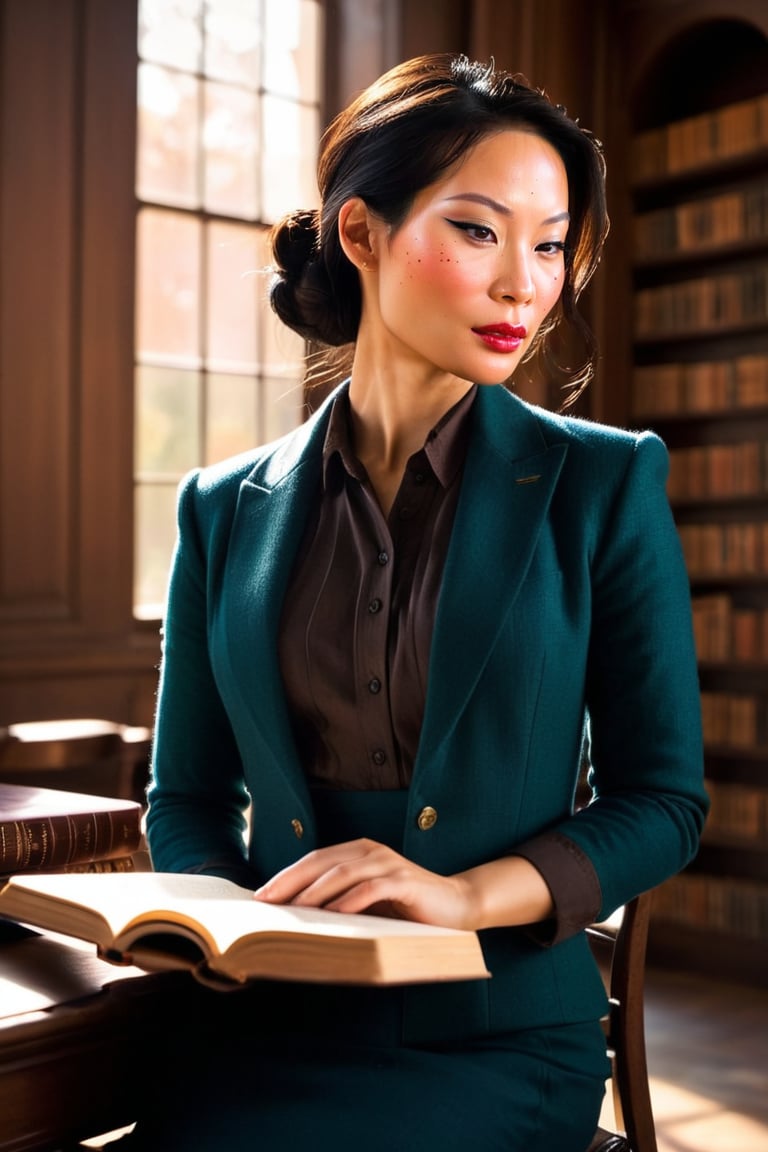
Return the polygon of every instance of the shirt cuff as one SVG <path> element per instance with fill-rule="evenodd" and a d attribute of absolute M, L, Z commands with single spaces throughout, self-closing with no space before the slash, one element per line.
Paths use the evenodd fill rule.
<path fill-rule="evenodd" d="M 547 920 L 526 929 L 540 944 L 550 946 L 570 937 L 583 930 L 595 921 L 602 905 L 602 895 L 599 879 L 590 859 L 575 842 L 558 832 L 549 832 L 536 837 L 516 847 L 515 854 L 526 859 L 539 871 L 549 888 L 554 904 L 554 915 Z"/>

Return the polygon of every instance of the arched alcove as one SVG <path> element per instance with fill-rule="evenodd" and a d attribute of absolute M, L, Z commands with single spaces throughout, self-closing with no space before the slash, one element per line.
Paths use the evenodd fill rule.
<path fill-rule="evenodd" d="M 639 132 L 759 95 L 768 89 L 768 39 L 759 27 L 739 19 L 718 19 L 696 23 L 670 40 L 653 60 L 634 89 L 631 102 L 634 131 Z"/>

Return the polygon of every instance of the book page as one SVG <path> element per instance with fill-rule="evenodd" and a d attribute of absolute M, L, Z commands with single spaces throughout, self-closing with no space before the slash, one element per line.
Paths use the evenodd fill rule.
<path fill-rule="evenodd" d="M 250 892 L 224 879 L 208 876 L 168 873 L 83 874 L 15 876 L 9 884 L 19 892 L 27 893 L 27 913 L 33 923 L 63 932 L 84 933 L 84 919 L 77 915 L 78 906 L 95 911 L 109 927 L 113 937 L 129 942 L 138 938 L 141 923 L 152 923 L 154 930 L 160 922 L 196 925 L 212 951 L 224 952 L 234 941 L 250 933 L 269 932 L 303 933 L 362 939 L 405 937 L 425 938 L 468 935 L 458 930 L 363 914 L 344 914 L 318 909 L 271 905 L 254 900 Z M 55 924 L 43 911 L 42 897 L 54 898 L 60 908 Z M 16 897 L 13 914 L 18 916 L 21 903 Z M 66 902 L 65 915 L 61 915 L 61 901 Z M 0 914 L 5 901 L 0 893 Z"/>

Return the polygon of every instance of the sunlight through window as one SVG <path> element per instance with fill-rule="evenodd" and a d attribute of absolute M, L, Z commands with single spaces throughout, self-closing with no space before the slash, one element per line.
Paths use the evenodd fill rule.
<path fill-rule="evenodd" d="M 135 386 L 134 613 L 141 619 L 161 616 L 175 531 L 176 488 L 185 471 L 230 456 L 280 435 L 301 421 L 305 343 L 278 323 L 267 303 L 268 227 L 287 210 L 317 205 L 315 166 L 320 127 L 321 6 L 318 0 L 140 0 L 138 46 L 137 228 Z"/>

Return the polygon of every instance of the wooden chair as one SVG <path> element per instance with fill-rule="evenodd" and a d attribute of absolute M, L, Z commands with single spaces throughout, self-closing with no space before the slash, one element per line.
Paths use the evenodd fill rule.
<path fill-rule="evenodd" d="M 614 1132 L 599 1128 L 587 1152 L 658 1152 L 648 1077 L 645 1040 L 644 993 L 646 949 L 652 897 L 652 892 L 646 892 L 629 902 L 617 916 L 588 930 L 591 945 L 605 975 L 610 1002 L 609 1014 L 605 1022 L 607 1044 L 612 1066 L 611 1084 L 616 1125 L 620 1132 Z"/>
<path fill-rule="evenodd" d="M 8 782 L 142 800 L 143 783 L 147 777 L 151 734 L 149 729 L 98 719 L 63 719 L 10 724 L 4 728 L 0 740 L 0 779 Z"/>

